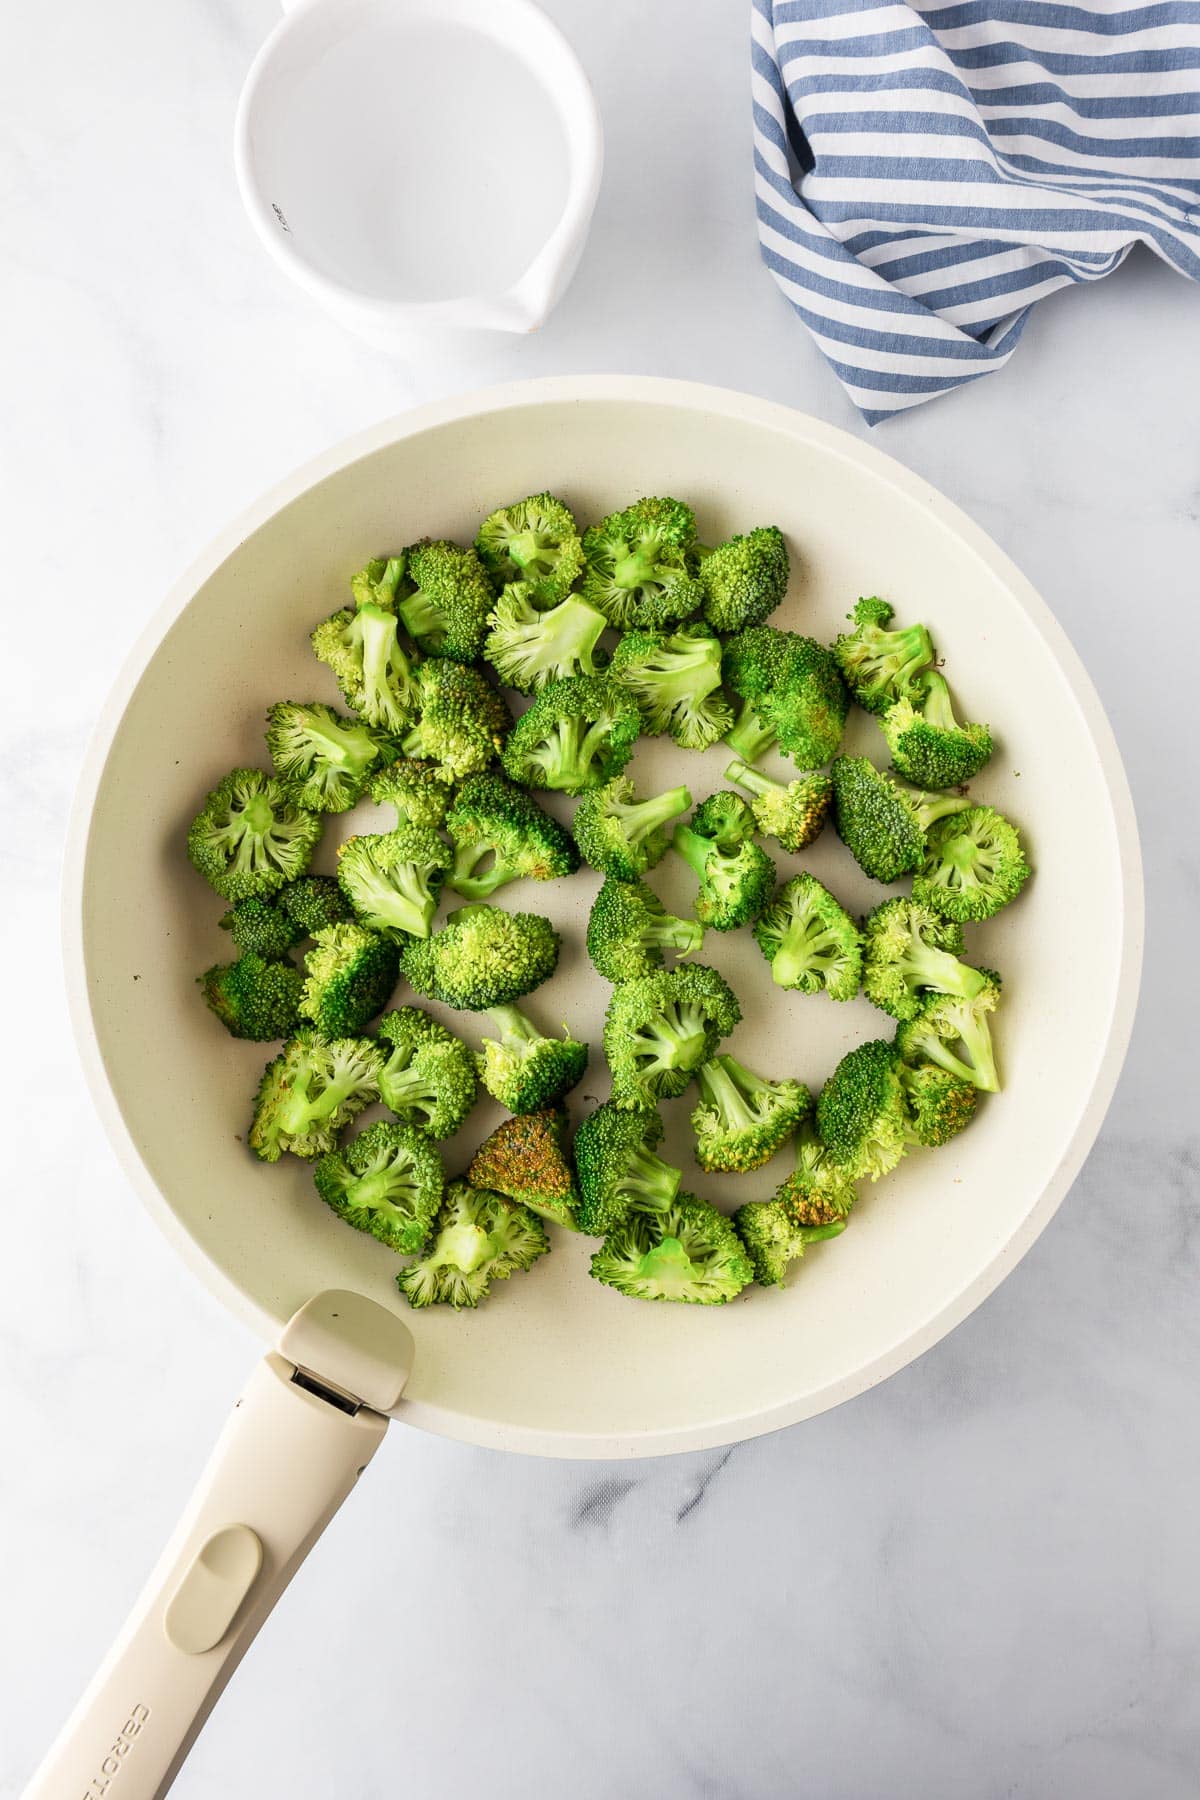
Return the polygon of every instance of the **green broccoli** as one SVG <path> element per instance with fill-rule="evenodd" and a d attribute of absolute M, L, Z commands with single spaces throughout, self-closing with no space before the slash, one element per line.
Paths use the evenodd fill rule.
<path fill-rule="evenodd" d="M 322 828 L 320 816 L 295 804 L 282 783 L 256 769 L 234 769 L 209 793 L 188 831 L 187 850 L 193 866 L 226 901 L 235 902 L 247 898 L 266 898 L 306 872 Z"/>
<path fill-rule="evenodd" d="M 464 1181 L 451 1181 L 436 1220 L 434 1240 L 422 1259 L 397 1274 L 398 1287 L 414 1308 L 446 1303 L 456 1310 L 477 1305 L 489 1293 L 492 1283 L 527 1269 L 550 1248 L 543 1224 L 531 1211 L 498 1194 L 471 1187 Z"/>
<path fill-rule="evenodd" d="M 377 1027 L 379 1041 L 387 1059 L 378 1077 L 381 1102 L 402 1121 L 439 1140 L 452 1136 L 463 1124 L 475 1102 L 477 1087 L 475 1060 L 468 1046 L 431 1016 L 416 1007 L 405 1006 L 384 1014 Z"/>
<path fill-rule="evenodd" d="M 707 965 L 684 963 L 670 971 L 662 970 L 625 982 L 615 988 L 607 1010 L 604 1029 L 604 1047 L 612 1078 L 614 1103 L 624 1107 L 653 1107 L 659 1099 L 683 1094 L 697 1068 L 712 1059 L 722 1038 L 730 1033 L 741 1018 L 741 1008 L 723 977 Z"/>
<path fill-rule="evenodd" d="M 776 1196 L 769 1200 L 744 1204 L 732 1214 L 732 1223 L 753 1267 L 755 1281 L 761 1286 L 783 1286 L 790 1263 L 802 1258 L 809 1245 L 835 1237 L 845 1230 L 847 1221 L 843 1218 L 815 1226 L 803 1222 L 787 1199 Z"/>
<path fill-rule="evenodd" d="M 993 743 L 989 728 L 983 725 L 958 723 L 945 677 L 931 669 L 911 682 L 908 695 L 890 707 L 880 722 L 896 771 L 911 783 L 926 789 L 939 790 L 961 786 L 972 779 L 992 755 Z"/>
<path fill-rule="evenodd" d="M 934 823 L 926 835 L 925 859 L 913 881 L 912 897 L 944 917 L 964 923 L 985 921 L 1017 897 L 1031 873 L 1015 826 L 989 806 L 972 806 Z"/>
<path fill-rule="evenodd" d="M 541 808 L 531 796 L 499 774 L 488 772 L 468 777 L 447 814 L 445 824 L 455 852 L 447 885 L 469 900 L 484 899 L 501 886 L 520 879 L 546 881 L 575 873 L 581 862 L 571 833 Z"/>
<path fill-rule="evenodd" d="M 279 961 L 285 959 L 289 950 L 306 934 L 306 928 L 289 916 L 277 900 L 247 898 L 237 902 L 219 921 L 220 928 L 230 932 L 234 944 L 240 953 L 250 953 L 269 961 Z"/>
<path fill-rule="evenodd" d="M 262 1161 L 275 1163 L 285 1151 L 311 1160 L 332 1149 L 342 1128 L 379 1097 L 378 1080 L 383 1058 L 378 1046 L 369 1039 L 347 1038 L 326 1041 L 312 1028 L 303 1028 L 284 1046 L 280 1054 L 267 1065 L 258 1090 L 248 1142 L 253 1153 Z"/>
<path fill-rule="evenodd" d="M 732 633 L 759 625 L 778 607 L 786 592 L 789 576 L 788 551 L 780 530 L 768 525 L 734 537 L 702 557 L 697 572 L 704 593 L 703 618 L 714 631 Z"/>
<path fill-rule="evenodd" d="M 591 909 L 586 938 L 588 953 L 599 974 L 615 984 L 646 975 L 663 966 L 665 950 L 682 957 L 694 955 L 702 945 L 705 927 L 697 920 L 680 918 L 666 911 L 657 895 L 642 881 L 623 881 L 609 875 L 604 882 Z"/>
<path fill-rule="evenodd" d="M 941 919 L 933 910 L 902 896 L 883 902 L 866 917 L 863 930 L 864 959 L 863 986 L 867 999 L 897 1020 L 913 1019 L 921 1008 L 925 991 L 971 1000 L 989 985 L 990 975 L 961 961 L 956 953 L 963 948 L 963 926 Z"/>
<path fill-rule="evenodd" d="M 984 987 L 970 999 L 933 993 L 927 995 L 915 1017 L 900 1024 L 896 1039 L 897 1047 L 906 1064 L 916 1067 L 927 1060 L 985 1092 L 998 1092 L 1001 1085 L 997 1070 L 988 1019 L 999 1001 L 1001 989 L 1000 977 L 991 971 L 979 970 L 988 978 Z"/>
<path fill-rule="evenodd" d="M 632 1206 L 644 1210 L 664 1209 L 673 1203 L 682 1181 L 681 1172 L 653 1153 L 663 1134 L 662 1120 L 656 1108 L 621 1108 L 610 1102 L 599 1107 L 580 1126 L 573 1142 L 579 1194 L 576 1213 L 579 1230 L 603 1237 Z"/>
<path fill-rule="evenodd" d="M 683 824 L 675 828 L 672 840 L 673 847 L 693 871 L 700 886 L 694 912 L 702 923 L 719 931 L 735 929 L 754 919 L 768 903 L 775 881 L 775 866 L 767 854 L 755 842 L 746 842 L 733 851 L 724 851 L 715 839 L 704 837 Z"/>
<path fill-rule="evenodd" d="M 394 735 L 403 732 L 410 724 L 418 707 L 419 695 L 412 665 L 399 642 L 397 619 L 392 611 L 375 603 L 364 603 L 356 609 L 342 609 L 316 627 L 310 639 L 315 655 L 330 668 L 350 709 L 381 731 Z"/>
<path fill-rule="evenodd" d="M 442 825 L 454 792 L 452 780 L 438 764 L 399 758 L 370 779 L 367 791 L 374 804 L 395 808 L 397 826 L 413 825 L 436 829 Z"/>
<path fill-rule="evenodd" d="M 338 880 L 361 922 L 379 932 L 418 938 L 428 937 L 451 859 L 444 843 L 434 830 L 419 826 L 402 826 L 391 832 L 352 837 L 338 851 Z"/>
<path fill-rule="evenodd" d="M 762 624 L 733 636 L 725 645 L 723 665 L 726 684 L 740 704 L 737 722 L 724 741 L 746 763 L 754 763 L 775 744 L 803 770 L 818 769 L 830 761 L 838 751 L 849 705 L 849 698 L 831 653 L 812 639 Z"/>
<path fill-rule="evenodd" d="M 817 879 L 805 871 L 783 883 L 752 929 L 761 953 L 770 964 L 774 983 L 780 987 L 809 994 L 825 991 L 835 1002 L 852 999 L 859 990 L 862 967 L 862 935 L 856 922 Z"/>
<path fill-rule="evenodd" d="M 415 991 L 459 1010 L 481 1011 L 516 1001 L 551 977 L 557 964 L 561 940 L 548 920 L 537 914 L 508 912 L 484 903 L 473 903 L 451 912 L 442 928 L 425 940 L 413 940 L 402 952 L 402 968 Z"/>
<path fill-rule="evenodd" d="M 978 1108 L 980 1090 L 969 1082 L 932 1063 L 921 1063 L 912 1068 L 902 1062 L 899 1071 L 904 1088 L 910 1116 L 910 1135 L 913 1142 L 926 1147 L 941 1147 L 970 1124 Z"/>
<path fill-rule="evenodd" d="M 307 975 L 300 998 L 300 1012 L 327 1038 L 355 1037 L 369 1020 L 381 1011 L 391 995 L 398 979 L 399 961 L 396 945 L 383 936 L 353 922 L 325 927 L 315 933 L 313 945 L 304 958 Z"/>
<path fill-rule="evenodd" d="M 840 756 L 833 763 L 834 821 L 837 832 L 866 874 L 888 884 L 921 867 L 925 857 L 926 832 L 938 818 L 966 809 L 971 804 L 966 798 L 908 788 L 873 765 L 866 757 Z"/>
<path fill-rule="evenodd" d="M 853 1182 L 845 1170 L 830 1158 L 811 1121 L 805 1121 L 798 1130 L 795 1141 L 795 1165 L 793 1171 L 779 1187 L 774 1198 L 785 1203 L 797 1223 L 808 1227 L 830 1225 L 845 1221 L 857 1201 L 857 1193 Z"/>
<path fill-rule="evenodd" d="M 451 782 L 485 770 L 502 750 L 512 717 L 502 696 L 479 670 L 446 658 L 429 660 L 419 665 L 416 678 L 420 716 L 400 744 L 405 757 L 432 760 Z"/>
<path fill-rule="evenodd" d="M 807 1087 L 791 1079 L 769 1080 L 756 1074 L 727 1052 L 700 1067 L 696 1074 L 701 1098 L 691 1116 L 698 1164 L 707 1172 L 744 1172 L 758 1168 L 771 1159 L 812 1110 L 812 1097 Z"/>
<path fill-rule="evenodd" d="M 716 742 L 732 727 L 733 713 L 720 690 L 722 653 L 720 641 L 701 627 L 685 627 L 673 633 L 633 630 L 622 637 L 611 663 L 611 676 L 632 694 L 639 707 L 644 733 L 654 736 L 667 734 L 683 748 L 704 750 Z"/>
<path fill-rule="evenodd" d="M 406 553 L 406 573 L 415 590 L 396 601 L 396 612 L 410 635 L 424 655 L 469 663 L 481 656 L 494 595 L 485 570 L 474 549 L 466 549 L 440 539 L 413 545 Z"/>
<path fill-rule="evenodd" d="M 630 759 L 641 731 L 641 716 L 632 696 L 608 676 L 581 676 L 549 683 L 538 695 L 510 732 L 501 760 L 509 777 L 525 786 L 560 790 L 573 795 L 599 787 L 619 773 Z"/>
<path fill-rule="evenodd" d="M 552 1106 L 581 1080 L 588 1063 L 589 1047 L 565 1034 L 562 1038 L 544 1036 L 517 1006 L 490 1007 L 487 1012 L 497 1031 L 497 1037 L 483 1036 L 483 1052 L 476 1060 L 479 1078 L 488 1092 L 510 1112 L 521 1114 Z"/>
<path fill-rule="evenodd" d="M 833 646 L 833 654 L 846 684 L 858 704 L 871 713 L 882 715 L 898 700 L 906 696 L 913 678 L 935 661 L 935 650 L 928 630 L 922 623 L 899 630 L 888 630 L 895 609 L 877 597 L 860 598 L 848 616 L 856 629 L 838 636 Z"/>
<path fill-rule="evenodd" d="M 503 683 L 523 693 L 535 693 L 556 680 L 600 674 L 604 658 L 597 659 L 597 645 L 608 623 L 602 614 L 577 595 L 570 595 L 546 613 L 538 610 L 526 583 L 515 583 L 502 593 L 489 616 L 490 629 L 483 651 Z"/>
<path fill-rule="evenodd" d="M 397 597 L 406 576 L 406 558 L 403 551 L 389 557 L 373 559 L 351 577 L 350 586 L 353 599 L 358 608 L 374 605 L 388 612 L 394 611 Z"/>
<path fill-rule="evenodd" d="M 575 839 L 582 857 L 596 870 L 624 881 L 634 881 L 662 859 L 671 843 L 668 825 L 691 805 L 691 794 L 683 785 L 639 801 L 633 783 L 627 776 L 618 776 L 583 796 L 574 818 Z"/>
<path fill-rule="evenodd" d="M 713 840 L 721 850 L 731 852 L 753 839 L 757 829 L 757 822 L 749 804 L 739 795 L 729 790 L 719 790 L 708 797 L 697 807 L 690 823 L 691 830 L 701 836 Z"/>
<path fill-rule="evenodd" d="M 787 783 L 779 782 L 755 769 L 739 758 L 734 760 L 725 770 L 726 779 L 746 789 L 752 796 L 750 804 L 754 821 L 764 834 L 775 838 L 786 851 L 796 853 L 807 847 L 820 834 L 832 800 L 833 786 L 831 777 L 823 771 L 803 772 Z"/>
<path fill-rule="evenodd" d="M 708 1203 L 681 1192 L 667 1209 L 652 1212 L 630 1209 L 611 1229 L 589 1264 L 592 1277 L 626 1296 L 647 1300 L 719 1305 L 733 1299 L 753 1278 L 753 1267 L 730 1220 Z"/>
<path fill-rule="evenodd" d="M 502 1194 L 546 1218 L 569 1229 L 576 1229 L 575 1210 L 579 1197 L 567 1153 L 564 1115 L 548 1108 L 506 1119 L 481 1145 L 467 1169 L 467 1179 L 471 1186 Z"/>
<path fill-rule="evenodd" d="M 316 812 L 341 813 L 355 805 L 365 792 L 369 772 L 383 754 L 383 746 L 362 721 L 350 721 L 322 703 L 280 702 L 268 710 L 267 747 L 277 774 L 296 804 Z"/>
<path fill-rule="evenodd" d="M 328 925 L 351 921 L 352 910 L 335 877 L 310 875 L 290 883 L 279 891 L 278 905 L 298 929 L 298 936 L 311 935 Z"/>
<path fill-rule="evenodd" d="M 691 508 L 671 498 L 647 498 L 609 516 L 586 532 L 582 541 L 585 566 L 582 595 L 618 629 L 644 628 L 653 630 L 695 614 L 704 600 L 704 589 L 691 572 L 690 553 L 695 542 L 695 520 Z"/>
<path fill-rule="evenodd" d="M 244 952 L 234 964 L 213 966 L 199 979 L 206 1004 L 234 1037 L 258 1041 L 285 1040 L 298 1026 L 302 976 L 289 961 L 269 960 L 253 952 Z"/>
<path fill-rule="evenodd" d="M 584 568 L 583 548 L 574 517 L 562 501 L 543 492 L 497 510 L 481 523 L 475 542 L 480 559 L 497 589 L 520 583 L 527 588 L 531 603 L 539 609 L 553 608 L 572 588 Z"/>
<path fill-rule="evenodd" d="M 368 1127 L 352 1142 L 321 1157 L 313 1172 L 318 1194 L 343 1221 L 401 1254 L 419 1253 L 427 1243 L 444 1194 L 445 1176 L 439 1152 L 421 1132 L 406 1125 L 381 1122 Z"/>
<path fill-rule="evenodd" d="M 851 1181 L 880 1179 L 898 1165 L 910 1142 L 907 1101 L 899 1070 L 900 1059 L 893 1044 L 874 1039 L 858 1046 L 841 1059 L 819 1094 L 816 1110 L 817 1132 L 831 1162 L 843 1171 Z"/>

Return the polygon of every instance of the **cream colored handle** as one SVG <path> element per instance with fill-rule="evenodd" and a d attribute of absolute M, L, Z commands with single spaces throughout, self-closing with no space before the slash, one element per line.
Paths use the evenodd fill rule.
<path fill-rule="evenodd" d="M 383 1415 L 313 1382 L 284 1357 L 272 1352 L 257 1366 L 216 1447 L 189 1506 L 116 1644 L 25 1793 L 25 1800 L 156 1800 L 168 1791 L 192 1743 L 248 1646 L 322 1530 L 346 1498 L 382 1440 L 388 1421 Z"/>

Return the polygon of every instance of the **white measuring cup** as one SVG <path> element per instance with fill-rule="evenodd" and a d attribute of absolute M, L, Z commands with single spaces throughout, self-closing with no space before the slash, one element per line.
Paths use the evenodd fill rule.
<path fill-rule="evenodd" d="M 284 0 L 285 14 L 250 67 L 235 125 L 235 166 L 243 201 L 256 232 L 279 265 L 333 316 L 374 343 L 396 348 L 442 332 L 529 332 L 541 325 L 571 279 L 582 251 L 600 182 L 603 137 L 599 112 L 582 67 L 560 31 L 531 0 Z"/>

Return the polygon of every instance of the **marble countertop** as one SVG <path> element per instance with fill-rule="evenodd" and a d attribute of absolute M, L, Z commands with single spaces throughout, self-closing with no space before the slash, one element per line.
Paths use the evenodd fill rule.
<path fill-rule="evenodd" d="M 611 1467 L 508 1458 L 409 1433 L 371 1471 L 371 1506 L 348 1504 L 251 1653 L 176 1785 L 181 1800 L 461 1795 L 846 1800 L 1181 1800 L 1197 1791 L 1197 1224 L 1194 931 L 1200 886 L 1195 834 L 1194 627 L 1200 540 L 1200 296 L 1145 254 L 1112 279 L 1042 304 L 1008 370 L 880 429 L 873 440 L 946 491 L 997 537 L 1056 609 L 1098 685 L 1126 757 L 1144 839 L 1150 926 L 1142 1004 L 1125 1074 L 1099 1144 L 1052 1226 L 998 1293 L 946 1341 L 896 1378 L 827 1416 L 733 1450 Z M 243 69 L 275 17 L 270 0 L 63 0 L 10 13 L 0 74 L 0 512 L 7 641 L 0 667 L 6 941 L 10 1126 L 0 1251 L 0 1798 L 15 1796 L 113 1634 L 175 1516 L 258 1347 L 181 1266 L 130 1193 L 87 1100 L 66 1022 L 57 948 L 57 889 L 66 810 L 92 721 L 127 648 L 169 580 L 227 519 L 282 472 L 359 425 L 477 382 L 586 369 L 689 376 L 769 396 L 866 434 L 758 260 L 750 190 L 746 16 L 723 0 L 551 0 L 594 78 L 609 137 L 605 186 L 577 283 L 539 337 L 419 366 L 366 349 L 313 309 L 264 257 L 242 216 L 230 168 L 231 117 Z"/>

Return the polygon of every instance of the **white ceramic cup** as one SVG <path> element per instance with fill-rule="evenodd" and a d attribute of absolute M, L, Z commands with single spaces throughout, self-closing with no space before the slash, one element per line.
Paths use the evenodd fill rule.
<path fill-rule="evenodd" d="M 395 348 L 444 332 L 529 332 L 541 325 L 575 273 L 600 183 L 603 139 L 599 111 L 582 67 L 559 29 L 529 0 L 284 0 L 285 14 L 250 67 L 235 125 L 235 166 L 243 201 L 256 232 L 280 266 L 333 315 L 365 338 Z"/>

